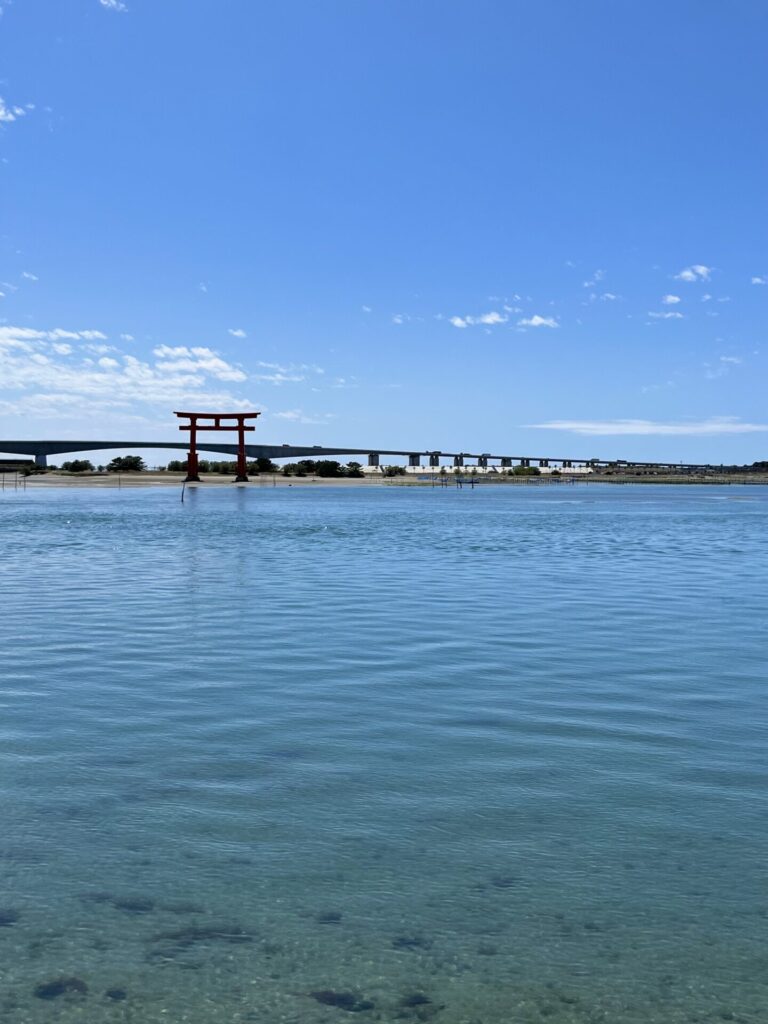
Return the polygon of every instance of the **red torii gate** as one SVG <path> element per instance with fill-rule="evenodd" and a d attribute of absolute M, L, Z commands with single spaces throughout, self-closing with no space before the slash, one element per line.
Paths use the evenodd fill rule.
<path fill-rule="evenodd" d="M 183 412 L 175 411 L 175 416 L 186 418 L 189 422 L 178 427 L 182 431 L 189 431 L 189 447 L 186 482 L 200 482 L 196 444 L 198 431 L 228 431 L 237 430 L 238 436 L 237 471 L 236 482 L 248 482 L 245 448 L 245 432 L 255 431 L 255 427 L 246 425 L 245 421 L 260 416 L 259 412 L 223 414 L 218 413 Z M 222 424 L 222 420 L 235 422 Z"/>

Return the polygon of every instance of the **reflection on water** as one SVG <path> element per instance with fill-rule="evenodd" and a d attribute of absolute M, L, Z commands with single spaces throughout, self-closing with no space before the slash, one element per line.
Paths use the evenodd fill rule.
<path fill-rule="evenodd" d="M 177 490 L 5 492 L 0 502 L 3 553 L 0 688 L 0 1020 L 16 1022 L 330 1022 L 348 1019 L 458 1024 L 766 1021 L 765 845 L 768 838 L 764 637 L 768 559 L 768 493 L 765 488 L 575 487 L 567 489 L 479 488 L 475 490 L 190 489 L 182 505 Z"/>

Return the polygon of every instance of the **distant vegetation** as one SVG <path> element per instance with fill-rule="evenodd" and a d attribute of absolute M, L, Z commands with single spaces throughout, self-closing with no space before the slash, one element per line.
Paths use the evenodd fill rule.
<path fill-rule="evenodd" d="M 345 466 L 334 460 L 304 460 L 294 463 L 289 463 L 281 467 L 267 458 L 261 458 L 247 463 L 248 474 L 255 475 L 266 473 L 282 473 L 282 475 L 300 477 L 313 476 L 337 478 L 363 476 L 361 464 L 357 462 L 350 462 Z M 236 462 L 224 461 L 199 460 L 198 465 L 200 473 L 225 474 L 236 474 Z M 171 460 L 166 469 L 171 472 L 187 472 L 187 460 Z"/>
<path fill-rule="evenodd" d="M 79 460 L 75 460 L 67 461 L 62 464 L 62 470 L 75 473 L 84 472 L 93 472 L 95 468 L 93 464 L 88 460 Z"/>
<path fill-rule="evenodd" d="M 143 459 L 139 456 L 132 456 L 116 457 L 106 467 L 108 472 L 141 472 L 146 470 L 146 466 Z"/>

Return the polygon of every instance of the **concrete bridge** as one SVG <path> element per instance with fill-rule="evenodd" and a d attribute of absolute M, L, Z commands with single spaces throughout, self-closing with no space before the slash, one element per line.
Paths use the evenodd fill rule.
<path fill-rule="evenodd" d="M 337 456 L 362 456 L 371 467 L 378 466 L 382 457 L 406 458 L 410 467 L 427 466 L 434 469 L 447 462 L 456 467 L 463 467 L 467 460 L 474 460 L 483 469 L 496 462 L 500 468 L 510 468 L 516 465 L 566 469 L 573 468 L 610 468 L 616 470 L 648 469 L 687 471 L 701 471 L 715 468 L 707 464 L 697 464 L 591 459 L 567 457 L 504 455 L 488 453 L 455 452 L 432 450 L 397 450 L 375 447 L 340 447 L 250 444 L 245 446 L 248 459 L 262 458 L 295 460 L 308 458 L 315 459 Z M 0 454 L 33 456 L 38 468 L 45 468 L 49 456 L 115 449 L 166 449 L 184 452 L 188 451 L 188 443 L 183 441 L 167 442 L 158 441 L 36 440 L 0 441 Z M 238 445 L 198 440 L 198 450 L 236 457 Z"/>

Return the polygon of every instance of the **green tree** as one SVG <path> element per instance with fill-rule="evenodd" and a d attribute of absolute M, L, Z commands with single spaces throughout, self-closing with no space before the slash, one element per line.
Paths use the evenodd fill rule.
<path fill-rule="evenodd" d="M 252 471 L 259 473 L 274 473 L 279 472 L 279 466 L 266 457 L 260 457 L 255 460 L 255 469 Z"/>
<path fill-rule="evenodd" d="M 364 477 L 362 466 L 359 462 L 351 461 L 347 464 L 346 471 L 346 475 L 353 478 L 360 478 Z"/>
<path fill-rule="evenodd" d="M 117 457 L 112 460 L 107 467 L 108 472 L 143 472 L 146 468 L 144 461 L 141 456 L 131 456 Z"/>
<path fill-rule="evenodd" d="M 337 477 L 343 475 L 341 471 L 341 465 L 338 461 L 332 460 L 319 460 L 316 465 L 316 471 L 317 475 L 324 478 L 333 477 Z"/>
<path fill-rule="evenodd" d="M 88 460 L 81 460 L 77 459 L 62 463 L 62 468 L 64 471 L 76 473 L 83 472 L 94 472 L 94 465 Z"/>

